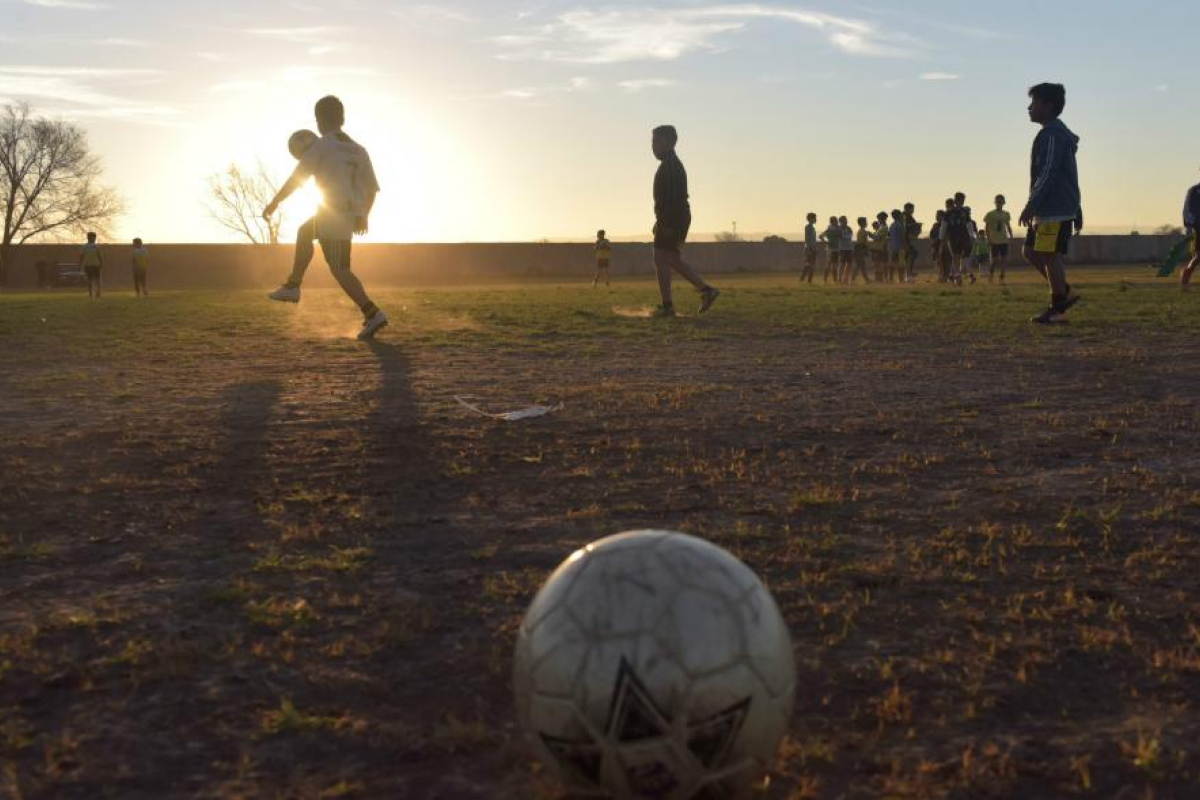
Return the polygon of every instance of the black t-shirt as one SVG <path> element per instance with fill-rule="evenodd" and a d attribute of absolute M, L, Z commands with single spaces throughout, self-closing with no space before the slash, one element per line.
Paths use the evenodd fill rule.
<path fill-rule="evenodd" d="M 686 169 L 673 151 L 663 157 L 655 175 L 653 188 L 656 220 L 660 225 L 677 230 L 688 228 L 691 218 Z"/>

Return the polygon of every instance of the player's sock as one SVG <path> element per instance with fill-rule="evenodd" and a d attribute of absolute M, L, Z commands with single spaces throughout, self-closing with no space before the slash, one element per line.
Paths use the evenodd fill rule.
<path fill-rule="evenodd" d="M 361 310 L 365 319 L 369 320 L 377 314 L 381 310 L 372 302 L 369 301 L 361 307 Z"/>

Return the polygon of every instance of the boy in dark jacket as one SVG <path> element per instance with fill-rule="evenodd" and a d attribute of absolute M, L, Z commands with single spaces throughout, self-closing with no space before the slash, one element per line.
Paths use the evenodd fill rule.
<path fill-rule="evenodd" d="M 1080 139 L 1059 119 L 1065 107 L 1065 88 L 1060 84 L 1042 83 L 1028 90 L 1031 101 L 1028 109 L 1030 120 L 1043 128 L 1034 141 L 1031 163 L 1031 183 L 1030 198 L 1020 218 L 1020 224 L 1029 228 L 1023 254 L 1050 284 L 1051 302 L 1047 310 L 1032 319 L 1033 323 L 1047 324 L 1057 322 L 1080 298 L 1067 281 L 1064 262 L 1072 235 L 1082 230 L 1083 218 L 1076 156 Z"/>
<path fill-rule="evenodd" d="M 672 296 L 672 272 L 677 272 L 694 286 L 701 294 L 699 313 L 707 313 L 719 295 L 719 291 L 706 282 L 695 270 L 682 259 L 681 249 L 686 239 L 692 221 L 687 184 L 687 174 L 675 150 L 679 136 L 673 126 L 665 125 L 654 129 L 652 133 L 652 152 L 661 163 L 656 173 L 653 187 L 656 222 L 654 228 L 654 262 L 659 283 L 662 304 L 657 311 L 658 316 L 673 317 L 675 313 Z"/>
<path fill-rule="evenodd" d="M 1200 183 L 1191 188 L 1186 196 L 1183 215 L 1184 227 L 1191 239 L 1192 259 L 1181 274 L 1181 291 L 1188 291 L 1191 278 L 1193 273 L 1200 264 Z"/>

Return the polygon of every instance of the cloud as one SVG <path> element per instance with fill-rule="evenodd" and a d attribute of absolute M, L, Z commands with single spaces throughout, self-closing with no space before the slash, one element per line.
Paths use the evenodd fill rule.
<path fill-rule="evenodd" d="M 463 11 L 446 6 L 431 4 L 419 4 L 411 7 L 393 10 L 393 15 L 401 19 L 419 22 L 434 23 L 454 23 L 458 24 L 474 22 L 475 18 Z"/>
<path fill-rule="evenodd" d="M 318 46 L 336 46 L 345 41 L 349 28 L 335 26 L 311 26 L 307 27 L 292 27 L 248 29 L 244 33 L 260 37 L 274 39 L 291 43 Z"/>
<path fill-rule="evenodd" d="M 1153 87 L 1153 91 L 1160 93 L 1165 93 L 1170 90 L 1170 86 L 1166 84 L 1160 84 Z"/>
<path fill-rule="evenodd" d="M 631 93 L 638 93 L 650 89 L 663 89 L 673 87 L 679 84 L 677 81 L 671 79 L 655 78 L 646 78 L 642 79 L 635 79 L 623 81 L 618 83 L 619 87 Z"/>
<path fill-rule="evenodd" d="M 912 40 L 904 35 L 882 33 L 872 22 L 783 6 L 744 3 L 707 6 L 658 9 L 654 8 L 571 11 L 560 15 L 550 22 L 516 34 L 495 37 L 494 41 L 505 51 L 500 58 L 515 60 L 535 60 L 599 64 L 639 61 L 669 61 L 699 51 L 720 51 L 724 38 L 742 31 L 753 21 L 768 21 L 799 25 L 820 32 L 832 46 L 848 54 L 862 56 L 905 56 L 911 53 Z"/>
<path fill-rule="evenodd" d="M 919 76 L 922 81 L 956 81 L 960 79 L 960 75 L 956 74 L 944 72 L 933 71 L 924 73 Z"/>
<path fill-rule="evenodd" d="M 539 99 L 550 95 L 574 93 L 592 89 L 594 84 L 588 77 L 573 77 L 566 84 L 535 87 L 523 87 L 506 90 L 500 93 L 501 97 L 509 99 L 528 100 Z"/>
<path fill-rule="evenodd" d="M 24 0 L 25 4 L 38 7 L 56 9 L 92 11 L 105 9 L 109 7 L 107 4 L 94 2 L 90 2 L 90 0 Z"/>
<path fill-rule="evenodd" d="M 137 101 L 114 93 L 110 86 L 128 87 L 132 82 L 144 82 L 161 74 L 154 70 L 32 66 L 0 66 L 0 101 L 29 101 L 41 113 L 77 118 L 97 118 L 161 124 L 169 124 L 182 113 L 166 105 Z"/>

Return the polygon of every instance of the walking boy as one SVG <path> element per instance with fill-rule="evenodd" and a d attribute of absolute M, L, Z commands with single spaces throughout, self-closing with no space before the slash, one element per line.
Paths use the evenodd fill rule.
<path fill-rule="evenodd" d="M 837 216 L 831 216 L 828 228 L 822 234 L 820 238 L 824 241 L 828 249 L 828 258 L 823 280 L 824 284 L 829 282 L 831 270 L 836 282 L 840 261 L 842 228 Z"/>
<path fill-rule="evenodd" d="M 681 251 L 691 225 L 691 214 L 686 171 L 676 152 L 678 134 L 674 126 L 662 125 L 652 131 L 652 152 L 660 163 L 654 179 L 654 195 L 656 222 L 654 228 L 654 262 L 659 284 L 662 305 L 657 312 L 658 316 L 673 317 L 675 313 L 672 295 L 672 272 L 677 272 L 694 286 L 702 295 L 698 313 L 706 313 L 720 295 L 719 291 L 706 282 L 695 270 L 682 259 Z"/>
<path fill-rule="evenodd" d="M 1084 227 L 1078 176 L 1077 153 L 1080 140 L 1060 119 L 1065 106 L 1065 87 L 1060 84 L 1042 83 L 1028 90 L 1031 101 L 1028 110 L 1030 121 L 1043 127 L 1034 142 L 1031 160 L 1031 184 L 1030 197 L 1020 217 L 1020 224 L 1029 228 L 1024 250 L 1024 255 L 1047 281 L 1051 291 L 1050 307 L 1032 319 L 1033 323 L 1048 324 L 1056 322 L 1081 299 L 1067 281 L 1064 262 L 1073 232 L 1077 233 Z"/>
<path fill-rule="evenodd" d="M 367 233 L 371 213 L 379 188 L 368 152 L 342 130 L 345 122 L 344 106 L 337 97 L 327 96 L 318 101 L 315 107 L 315 115 L 321 139 L 304 154 L 293 174 L 264 210 L 264 217 L 272 217 L 280 204 L 301 187 L 312 176 L 322 194 L 322 203 L 308 230 L 301 228 L 300 239 L 317 240 L 337 282 L 362 312 L 364 320 L 358 339 L 368 340 L 389 323 L 387 317 L 368 297 L 361 283 L 351 270 L 352 237 Z M 300 300 L 300 290 L 307 264 L 300 264 L 299 253 L 292 274 L 282 287 L 269 295 L 270 299 L 294 303 Z"/>
<path fill-rule="evenodd" d="M 611 244 L 606 237 L 606 230 L 599 230 L 594 247 L 596 262 L 596 271 L 591 288 L 597 288 L 599 280 L 603 277 L 607 287 L 611 287 L 610 265 L 611 253 Z"/>
<path fill-rule="evenodd" d="M 816 213 L 811 212 L 806 216 L 807 222 L 804 230 L 805 242 L 805 263 L 800 278 L 801 282 L 813 283 L 815 268 L 818 255 L 819 243 L 816 227 L 816 223 L 818 218 Z"/>
<path fill-rule="evenodd" d="M 906 278 L 907 245 L 907 227 L 904 212 L 897 209 L 892 211 L 892 222 L 889 232 L 889 255 L 891 263 L 889 267 L 889 280 L 898 275 L 900 282 L 905 282 Z"/>
<path fill-rule="evenodd" d="M 1009 243 L 1013 236 L 1013 230 L 1011 224 L 1011 214 L 1005 210 L 1006 198 L 1002 195 L 997 195 L 995 199 L 995 209 L 985 215 L 984 221 L 988 239 L 991 249 L 991 262 L 989 270 L 989 282 L 992 281 L 997 270 L 999 271 L 1000 282 L 1004 283 L 1006 275 L 1006 267 L 1009 254 Z"/>
<path fill-rule="evenodd" d="M 855 246 L 854 231 L 851 227 L 847 217 L 841 216 L 839 220 L 841 237 L 839 242 L 840 250 L 840 282 L 844 284 L 850 282 L 850 277 L 853 264 L 853 258 Z"/>
<path fill-rule="evenodd" d="M 1200 263 L 1200 183 L 1189 190 L 1185 199 L 1183 216 L 1184 226 L 1191 239 L 1192 258 L 1181 274 L 1181 291 L 1188 291 L 1192 275 Z"/>
<path fill-rule="evenodd" d="M 103 265 L 103 255 L 97 243 L 97 234 L 89 231 L 86 235 L 87 243 L 80 249 L 79 264 L 84 270 L 88 286 L 89 298 L 98 299 L 101 295 L 101 281 Z"/>
<path fill-rule="evenodd" d="M 132 270 L 136 297 L 148 297 L 147 282 L 147 274 L 149 263 L 149 253 L 141 238 L 135 238 L 133 242 L 132 263 Z"/>
<path fill-rule="evenodd" d="M 918 242 L 923 230 L 923 224 L 915 220 L 915 205 L 910 202 L 904 205 L 904 218 L 906 229 L 906 240 L 907 240 L 905 257 L 906 265 L 906 275 L 905 279 L 911 282 L 915 282 L 916 276 L 916 267 L 918 255 Z"/>

